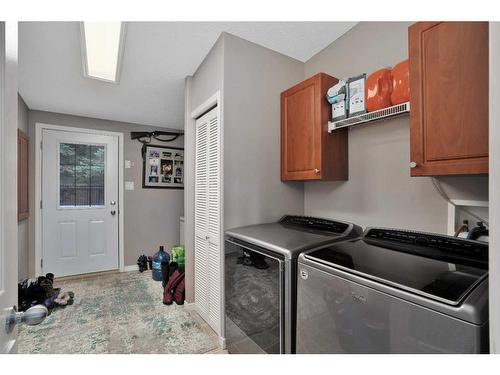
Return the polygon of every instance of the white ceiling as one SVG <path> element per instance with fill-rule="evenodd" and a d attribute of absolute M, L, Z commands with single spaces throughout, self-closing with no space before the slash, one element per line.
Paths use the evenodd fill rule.
<path fill-rule="evenodd" d="M 19 91 L 30 109 L 49 111 L 170 128 L 183 128 L 184 100 L 184 77 L 193 74 L 221 33 L 225 31 L 302 61 L 306 61 L 354 26 L 354 22 L 128 22 L 120 83 L 117 85 L 84 78 L 81 59 L 79 22 L 22 22 L 19 26 Z"/>

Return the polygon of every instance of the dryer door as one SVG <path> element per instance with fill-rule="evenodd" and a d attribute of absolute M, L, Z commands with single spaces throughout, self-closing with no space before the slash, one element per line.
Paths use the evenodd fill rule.
<path fill-rule="evenodd" d="M 264 250 L 253 246 L 226 240 L 225 247 L 225 314 L 227 347 L 230 353 L 284 353 L 283 293 L 284 271 L 284 261 L 277 256 L 273 256 Z"/>

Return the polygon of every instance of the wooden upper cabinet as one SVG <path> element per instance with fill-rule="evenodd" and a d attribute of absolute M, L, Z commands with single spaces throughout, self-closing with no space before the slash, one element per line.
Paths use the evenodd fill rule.
<path fill-rule="evenodd" d="M 426 176 L 484 174 L 488 174 L 488 78 L 488 22 L 419 22 L 409 27 L 409 44 L 411 123 L 410 135 L 411 141 L 411 176 Z"/>
<path fill-rule="evenodd" d="M 327 90 L 339 81 L 337 79 L 323 73 L 320 73 L 281 93 L 281 181 L 302 180 L 347 180 L 348 176 L 347 153 L 347 129 L 337 130 L 333 134 L 328 133 L 328 123 L 332 109 L 326 98 Z"/>

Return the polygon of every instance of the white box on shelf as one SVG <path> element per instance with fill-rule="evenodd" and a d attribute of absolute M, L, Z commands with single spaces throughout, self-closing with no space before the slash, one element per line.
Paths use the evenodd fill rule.
<path fill-rule="evenodd" d="M 360 75 L 349 79 L 347 84 L 349 85 L 347 89 L 349 101 L 348 103 L 349 109 L 349 116 L 355 116 L 366 112 L 365 101 L 365 88 L 366 74 L 362 74 Z"/>
<path fill-rule="evenodd" d="M 332 121 L 335 121 L 347 118 L 347 113 L 346 102 L 347 101 L 343 100 L 342 101 L 332 104 Z"/>
<path fill-rule="evenodd" d="M 471 216 L 466 212 L 460 210 L 461 206 L 472 212 L 476 215 L 485 219 L 488 220 L 489 216 L 489 201 L 461 200 L 452 199 L 453 204 L 448 203 L 448 213 L 447 234 L 453 236 L 456 230 L 462 223 L 463 219 L 469 219 L 469 227 L 475 226 L 478 220 Z"/>

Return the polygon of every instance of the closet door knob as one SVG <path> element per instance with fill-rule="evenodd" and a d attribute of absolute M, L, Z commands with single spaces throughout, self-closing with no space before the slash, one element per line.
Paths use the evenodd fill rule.
<path fill-rule="evenodd" d="M 6 319 L 5 324 L 5 328 L 8 333 L 12 332 L 15 325 L 20 323 L 24 323 L 31 326 L 40 324 L 48 315 L 48 309 L 43 305 L 34 305 L 24 312 L 18 312 L 15 306 L 9 309 Z"/>
<path fill-rule="evenodd" d="M 416 167 L 417 167 L 417 163 L 413 161 L 412 161 L 409 163 L 409 167 L 412 169 Z"/>
<path fill-rule="evenodd" d="M 317 168 L 315 168 L 314 171 L 317 175 L 318 174 L 320 173 L 320 170 Z"/>

